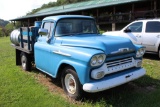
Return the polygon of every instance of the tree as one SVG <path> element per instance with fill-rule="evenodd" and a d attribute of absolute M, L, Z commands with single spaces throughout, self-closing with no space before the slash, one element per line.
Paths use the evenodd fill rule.
<path fill-rule="evenodd" d="M 14 26 L 12 23 L 9 23 L 5 26 L 6 32 L 6 34 L 9 35 L 12 30 L 13 32 Z"/>
<path fill-rule="evenodd" d="M 5 35 L 5 33 L 3 27 L 1 27 L 0 30 L 0 37 L 6 36 Z"/>

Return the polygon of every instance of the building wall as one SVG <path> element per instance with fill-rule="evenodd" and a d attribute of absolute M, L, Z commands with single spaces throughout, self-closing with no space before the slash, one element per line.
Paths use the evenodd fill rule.
<path fill-rule="evenodd" d="M 120 30 L 121 29 L 129 23 L 135 20 L 141 19 L 152 18 L 160 17 L 160 0 L 145 0 L 147 1 L 137 2 L 132 3 L 117 5 L 104 7 L 94 8 L 96 9 L 83 10 L 81 13 L 84 15 L 89 15 L 95 17 L 98 25 L 101 27 L 99 28 L 105 31 L 118 30 Z"/>

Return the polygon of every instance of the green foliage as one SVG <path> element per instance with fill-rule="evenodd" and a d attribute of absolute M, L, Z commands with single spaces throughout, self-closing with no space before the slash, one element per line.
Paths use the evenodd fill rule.
<path fill-rule="evenodd" d="M 106 31 L 100 30 L 99 29 L 99 33 L 102 34 Z"/>
<path fill-rule="evenodd" d="M 8 35 L 7 34 L 7 32 L 5 28 L 4 28 L 9 22 L 2 19 L 0 19 L 0 37 Z"/>
<path fill-rule="evenodd" d="M 12 30 L 13 32 L 14 26 L 12 23 L 8 23 L 5 27 L 6 31 L 7 31 L 7 35 L 9 35 Z"/>
<path fill-rule="evenodd" d="M 0 37 L 7 36 L 7 32 L 5 28 L 4 27 L 0 27 Z"/>
<path fill-rule="evenodd" d="M 0 37 L 2 37 L 4 35 L 2 31 L 2 28 L 0 28 Z"/>
<path fill-rule="evenodd" d="M 4 27 L 0 27 L 0 37 L 7 36 L 9 36 L 11 32 L 15 29 L 19 28 L 21 26 L 20 22 L 16 22 L 15 25 L 15 27 L 13 23 L 9 23 Z"/>

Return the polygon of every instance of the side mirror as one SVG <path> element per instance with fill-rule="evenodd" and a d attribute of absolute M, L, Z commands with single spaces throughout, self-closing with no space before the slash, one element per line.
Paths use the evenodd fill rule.
<path fill-rule="evenodd" d="M 127 28 L 123 31 L 126 33 L 132 32 L 131 31 L 131 29 Z"/>
<path fill-rule="evenodd" d="M 41 35 L 47 35 L 48 34 L 48 30 L 46 29 L 40 28 L 38 32 L 40 36 Z"/>

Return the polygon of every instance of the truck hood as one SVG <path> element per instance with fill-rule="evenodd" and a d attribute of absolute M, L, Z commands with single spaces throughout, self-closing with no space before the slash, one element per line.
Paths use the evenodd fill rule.
<path fill-rule="evenodd" d="M 78 47 L 89 48 L 100 50 L 101 50 L 107 54 L 109 54 L 117 52 L 119 49 L 126 48 L 133 50 L 135 50 L 135 47 L 130 40 L 125 38 L 119 37 L 109 36 L 105 36 L 96 34 L 92 35 L 86 34 L 88 35 L 84 35 L 72 36 L 60 37 L 61 39 L 61 45 L 64 46 Z"/>
<path fill-rule="evenodd" d="M 103 35 L 112 36 L 119 36 L 121 32 L 122 31 L 111 31 L 103 33 Z"/>

